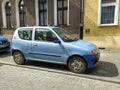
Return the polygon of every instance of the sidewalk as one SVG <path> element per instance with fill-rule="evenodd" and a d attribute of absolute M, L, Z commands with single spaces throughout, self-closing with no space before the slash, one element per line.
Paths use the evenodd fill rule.
<path fill-rule="evenodd" d="M 111 83 L 107 82 L 97 81 L 99 80 L 94 80 L 86 78 L 79 77 L 68 75 L 56 73 L 44 71 L 31 69 L 27 68 L 18 67 L 14 66 L 11 66 L 0 64 L 0 90 L 120 90 L 120 85 L 118 84 Z"/>

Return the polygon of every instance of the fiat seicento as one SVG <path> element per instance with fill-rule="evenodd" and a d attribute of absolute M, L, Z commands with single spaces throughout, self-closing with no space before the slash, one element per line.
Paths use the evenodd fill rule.
<path fill-rule="evenodd" d="M 70 33 L 63 29 L 58 27 L 52 27 L 47 26 L 43 27 L 21 27 L 15 30 L 12 40 L 12 47 L 11 51 L 15 62 L 16 63 L 19 65 L 26 64 L 24 63 L 28 60 L 31 60 L 47 62 L 51 63 L 62 64 L 67 65 L 72 72 L 79 73 L 83 73 L 89 68 L 94 68 L 96 63 L 99 61 L 100 53 L 96 45 L 93 44 L 89 42 L 87 42 L 83 40 L 77 39 L 70 34 Z"/>

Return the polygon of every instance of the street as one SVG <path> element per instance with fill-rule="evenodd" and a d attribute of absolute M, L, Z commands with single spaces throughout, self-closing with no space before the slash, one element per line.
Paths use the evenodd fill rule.
<path fill-rule="evenodd" d="M 119 90 L 120 88 L 120 74 L 119 76 L 120 70 L 120 59 L 119 61 L 120 55 L 120 51 L 118 50 L 99 50 L 101 51 L 101 55 L 99 63 L 98 63 L 94 69 L 90 69 L 88 70 L 83 74 L 77 74 L 70 72 L 68 68 L 66 66 L 53 64 L 46 63 L 40 62 L 31 61 L 29 62 L 25 65 L 20 66 L 15 64 L 11 55 L 10 52 L 1 53 L 0 56 L 0 90 L 49 90 L 47 89 L 52 90 L 75 90 Z"/>
<path fill-rule="evenodd" d="M 100 80 L 94 80 L 86 78 L 78 77 L 69 75 L 59 74 L 51 72 L 44 71 L 31 69 L 27 68 L 24 68 L 12 66 L 2 65 L 1 63 L 0 68 L 0 90 L 118 90 L 120 89 L 120 85 L 108 82 L 98 81 Z"/>

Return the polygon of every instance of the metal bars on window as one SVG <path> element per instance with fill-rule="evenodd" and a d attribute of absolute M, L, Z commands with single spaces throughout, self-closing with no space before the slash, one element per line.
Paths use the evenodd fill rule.
<path fill-rule="evenodd" d="M 101 24 L 107 24 L 114 23 L 115 10 L 115 6 L 109 6 L 105 7 L 102 7 L 101 14 Z"/>
<path fill-rule="evenodd" d="M 116 4 L 116 0 L 102 0 L 101 5 L 101 20 L 100 24 L 114 24 L 115 22 L 115 14 Z"/>

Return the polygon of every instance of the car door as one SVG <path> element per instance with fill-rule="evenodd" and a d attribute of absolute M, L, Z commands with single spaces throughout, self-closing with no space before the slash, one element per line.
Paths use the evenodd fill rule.
<path fill-rule="evenodd" d="M 16 38 L 16 34 L 15 34 L 13 39 L 15 40 L 11 41 L 14 43 L 12 43 L 14 48 L 21 51 L 24 55 L 26 59 L 28 59 L 32 56 L 29 55 L 30 50 L 31 52 L 32 42 L 32 35 L 33 29 L 31 28 L 20 28 L 18 31 L 18 38 Z"/>
<path fill-rule="evenodd" d="M 64 62 L 64 53 L 65 55 L 64 48 L 58 43 L 53 43 L 55 42 L 53 41 L 58 39 L 52 31 L 48 29 L 38 28 L 37 29 L 36 27 L 34 36 L 34 41 L 32 43 L 32 52 L 30 53 L 34 59 L 48 62 L 53 62 L 60 63 Z"/>

